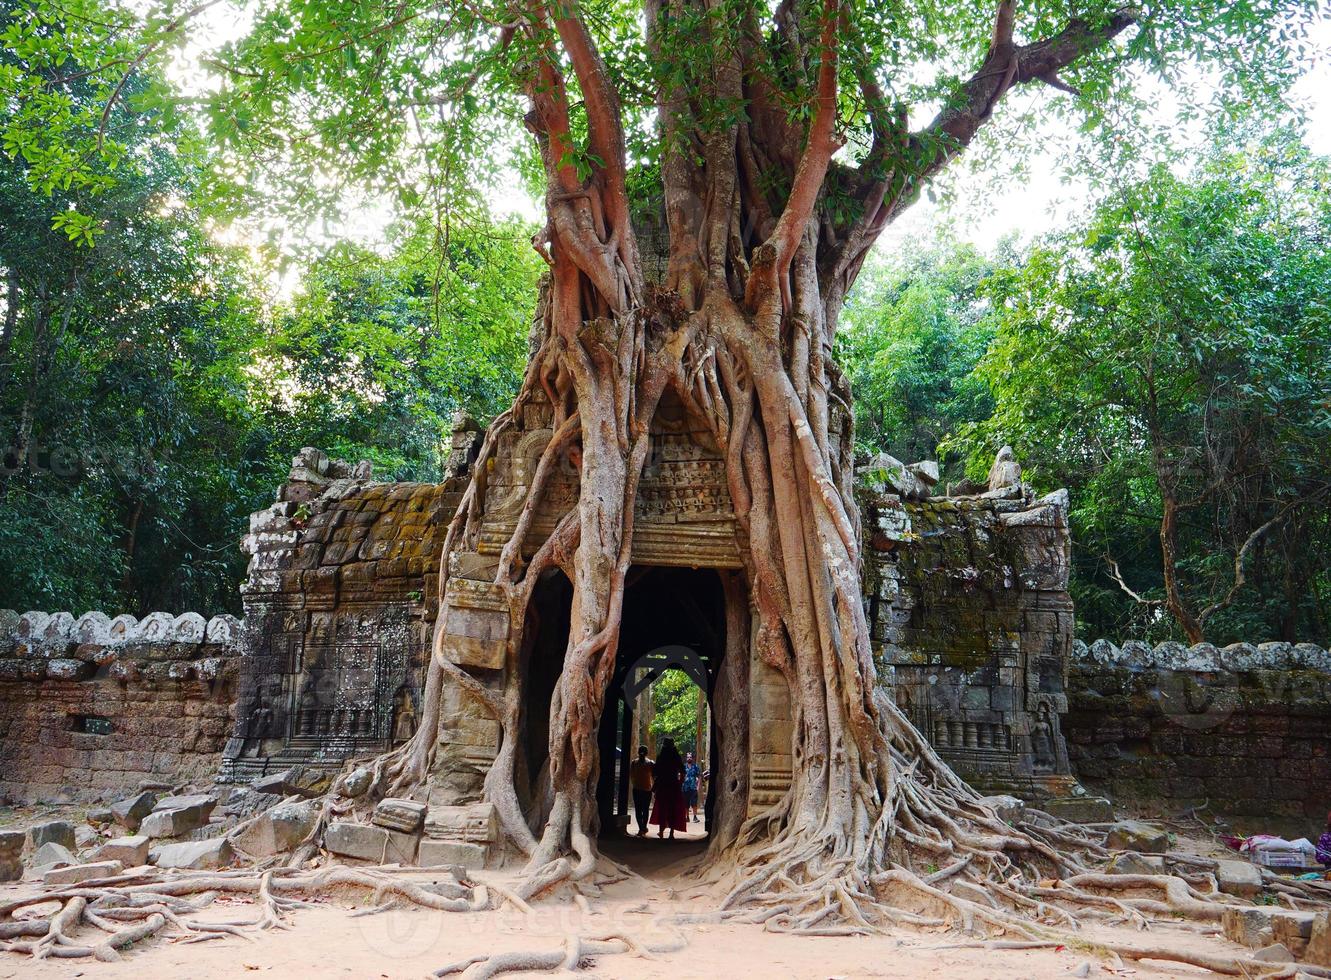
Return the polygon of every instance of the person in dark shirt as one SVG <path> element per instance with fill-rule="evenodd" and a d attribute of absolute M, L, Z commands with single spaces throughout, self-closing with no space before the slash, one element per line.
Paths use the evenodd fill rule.
<path fill-rule="evenodd" d="M 683 791 L 685 803 L 690 815 L 689 820 L 696 822 L 698 818 L 697 814 L 699 795 L 700 768 L 695 761 L 692 753 L 686 753 L 684 771 Z"/>
<path fill-rule="evenodd" d="M 638 836 L 646 836 L 649 811 L 651 801 L 654 773 L 654 764 L 648 757 L 648 747 L 640 746 L 638 750 L 638 758 L 630 764 L 630 781 L 636 818 L 638 826 Z"/>

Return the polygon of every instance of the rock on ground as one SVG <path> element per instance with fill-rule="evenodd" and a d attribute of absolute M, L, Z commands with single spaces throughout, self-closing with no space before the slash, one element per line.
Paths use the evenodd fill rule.
<path fill-rule="evenodd" d="M 150 861 L 162 868 L 175 868 L 195 870 L 207 870 L 225 867 L 234 861 L 234 851 L 226 838 L 217 838 L 208 840 L 161 844 L 150 850 Z"/>
<path fill-rule="evenodd" d="M 136 867 L 147 863 L 150 843 L 150 839 L 145 835 L 133 835 L 109 840 L 96 849 L 92 855 L 95 860 L 119 860 L 127 867 Z"/>
<path fill-rule="evenodd" d="M 1127 820 L 1114 824 L 1109 830 L 1106 845 L 1107 849 L 1163 854 L 1169 849 L 1169 835 L 1165 830 L 1141 821 Z"/>
<path fill-rule="evenodd" d="M 118 860 L 105 861 L 54 868 L 45 872 L 42 878 L 43 884 L 50 886 L 67 886 L 94 879 L 114 877 L 123 871 L 124 865 Z"/>
<path fill-rule="evenodd" d="M 75 828 L 69 821 L 57 820 L 35 825 L 29 828 L 27 833 L 29 846 L 34 852 L 47 843 L 57 843 L 70 850 L 74 850 L 77 846 Z"/>

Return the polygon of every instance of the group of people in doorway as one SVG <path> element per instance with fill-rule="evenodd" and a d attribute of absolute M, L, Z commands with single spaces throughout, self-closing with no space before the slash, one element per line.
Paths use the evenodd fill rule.
<path fill-rule="evenodd" d="M 647 746 L 639 746 L 638 757 L 631 763 L 629 775 L 639 836 L 648 836 L 648 822 L 658 827 L 658 837 L 673 839 L 676 831 L 686 832 L 689 820 L 697 821 L 700 783 L 710 775 L 697 764 L 692 753 L 687 753 L 682 759 L 673 739 L 665 738 L 655 761 L 650 760 Z"/>

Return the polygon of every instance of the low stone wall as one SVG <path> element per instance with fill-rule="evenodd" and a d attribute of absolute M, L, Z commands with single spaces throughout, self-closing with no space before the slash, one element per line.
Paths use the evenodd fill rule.
<path fill-rule="evenodd" d="M 1069 709 L 1063 725 L 1073 766 L 1084 785 L 1121 803 L 1150 802 L 1162 810 L 1179 810 L 1206 803 L 1210 812 L 1233 818 L 1238 828 L 1310 835 L 1320 829 L 1331 806 L 1331 653 L 1315 645 L 1279 643 L 1186 646 L 1176 643 L 1149 644 L 1131 640 L 1120 647 L 1101 639 L 1090 645 L 1074 643 L 1068 680 Z"/>
<path fill-rule="evenodd" d="M 93 612 L 75 619 L 71 614 L 0 610 L 0 796 L 14 803 L 92 802 L 117 798 L 144 782 L 178 783 L 211 780 L 220 763 L 221 751 L 232 726 L 237 659 L 240 655 L 240 624 L 234 617 L 155 613 L 140 619 Z"/>

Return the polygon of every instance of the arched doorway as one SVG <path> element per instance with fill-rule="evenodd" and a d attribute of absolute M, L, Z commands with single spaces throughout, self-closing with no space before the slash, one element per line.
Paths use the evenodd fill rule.
<path fill-rule="evenodd" d="M 637 716 L 645 693 L 669 670 L 681 671 L 697 687 L 708 716 L 695 751 L 701 769 L 711 769 L 710 786 L 722 785 L 719 727 L 710 723 L 719 673 L 726 651 L 726 593 L 718 570 L 643 565 L 631 568 L 626 591 L 615 671 L 608 688 L 599 733 L 601 767 L 597 796 L 601 835 L 624 833 L 632 813 L 628 768 L 643 729 Z M 703 828 L 709 827 L 716 793 L 704 794 Z"/>

